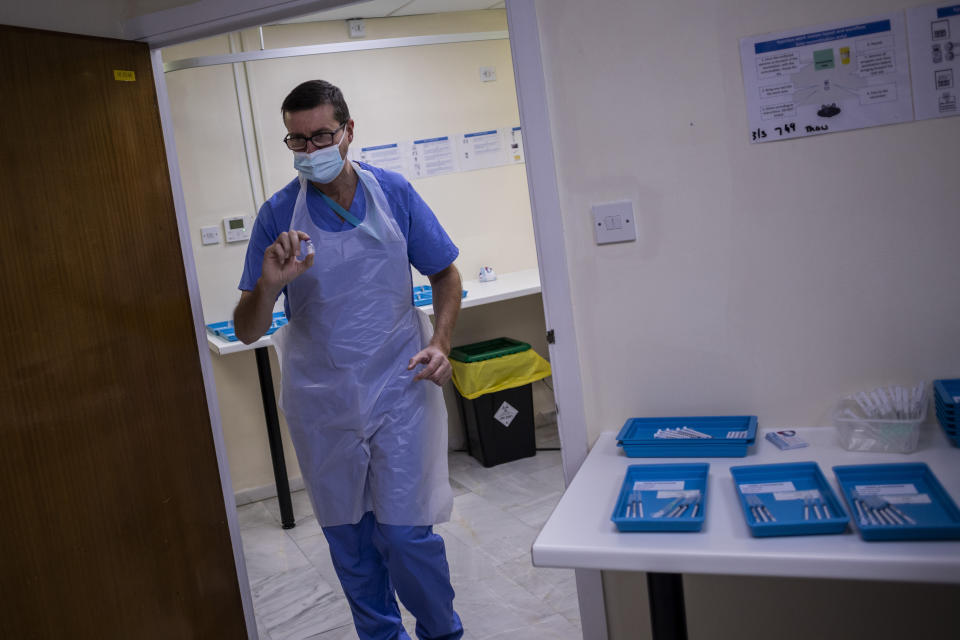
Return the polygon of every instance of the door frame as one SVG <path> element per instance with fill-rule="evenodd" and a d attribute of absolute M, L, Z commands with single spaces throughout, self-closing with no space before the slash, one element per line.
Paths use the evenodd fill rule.
<path fill-rule="evenodd" d="M 547 84 L 544 72 L 535 0 L 506 0 L 509 39 L 514 68 L 531 205 L 547 330 L 554 332 L 554 344 L 549 344 L 565 483 L 568 487 L 589 451 L 577 335 L 573 315 L 569 273 L 552 135 Z M 579 569 L 575 571 L 583 637 L 586 640 L 607 640 L 607 630 L 601 571 Z"/>
<path fill-rule="evenodd" d="M 565 483 L 569 485 L 589 450 L 577 338 L 572 309 L 572 301 L 550 119 L 547 86 L 543 65 L 535 0 L 506 0 L 509 39 L 514 69 L 546 327 L 554 332 L 555 342 L 549 344 Z M 249 636 L 253 640 L 258 637 L 226 454 L 221 421 L 199 294 L 199 286 L 173 133 L 172 114 L 165 83 L 161 47 L 257 26 L 267 19 L 293 18 L 315 10 L 352 4 L 352 0 L 295 0 L 276 5 L 248 0 L 244 4 L 274 5 L 266 9 L 231 13 L 231 8 L 213 0 L 202 0 L 195 4 L 138 18 L 136 22 L 125 25 L 131 36 L 147 43 L 151 49 L 155 81 L 189 293 L 229 527 Z M 607 631 L 601 571 L 576 569 L 576 582 L 584 640 L 607 640 Z"/>
<path fill-rule="evenodd" d="M 202 310 L 199 283 L 190 234 L 174 136 L 172 113 L 165 80 L 161 49 L 151 47 L 150 54 L 169 175 L 185 273 L 210 421 L 230 537 L 232 545 L 245 621 L 250 640 L 259 640 L 248 576 L 241 542 L 237 512 L 223 434 L 222 424 Z"/>

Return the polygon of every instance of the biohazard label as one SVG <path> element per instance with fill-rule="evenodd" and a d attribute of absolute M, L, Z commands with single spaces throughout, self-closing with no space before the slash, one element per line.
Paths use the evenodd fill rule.
<path fill-rule="evenodd" d="M 510 426 L 512 422 L 518 414 L 518 410 L 507 402 L 505 400 L 494 415 L 495 419 L 506 427 Z"/>

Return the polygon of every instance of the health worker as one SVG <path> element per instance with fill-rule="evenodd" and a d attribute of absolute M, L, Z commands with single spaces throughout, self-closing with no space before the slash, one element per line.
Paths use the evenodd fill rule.
<path fill-rule="evenodd" d="M 453 263 L 459 252 L 425 202 L 400 174 L 346 159 L 356 129 L 340 89 L 327 82 L 313 79 L 294 88 L 282 103 L 281 112 L 297 177 L 263 204 L 254 225 L 239 286 L 242 295 L 233 315 L 237 336 L 248 345 L 263 335 L 271 325 L 274 304 L 282 292 L 288 323 L 274 334 L 282 375 L 280 399 L 312 506 L 329 544 L 333 563 L 351 608 L 357 633 L 362 640 L 407 639 L 396 598 L 416 617 L 416 635 L 421 639 L 459 639 L 464 631 L 456 611 L 443 539 L 431 527 L 449 519 L 453 503 L 447 464 L 447 417 L 440 387 L 452 377 L 447 355 L 461 299 L 461 278 Z M 436 327 L 413 304 L 410 264 L 430 279 Z"/>

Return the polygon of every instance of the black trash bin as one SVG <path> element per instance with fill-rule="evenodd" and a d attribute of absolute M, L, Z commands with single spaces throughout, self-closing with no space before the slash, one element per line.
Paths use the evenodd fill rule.
<path fill-rule="evenodd" d="M 472 399 L 465 398 L 457 390 L 457 400 L 462 420 L 466 431 L 468 452 L 485 467 L 491 467 L 502 463 L 536 455 L 532 385 L 528 384 L 480 395 Z M 531 349 L 529 344 L 506 338 L 501 338 L 451 349 L 450 357 L 461 362 L 476 362 Z"/>

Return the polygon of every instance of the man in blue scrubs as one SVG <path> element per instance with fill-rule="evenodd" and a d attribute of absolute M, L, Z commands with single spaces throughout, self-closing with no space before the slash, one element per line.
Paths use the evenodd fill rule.
<path fill-rule="evenodd" d="M 281 110 L 297 177 L 262 205 L 255 223 L 240 284 L 241 298 L 234 312 L 235 333 L 248 345 L 269 329 L 275 302 L 282 292 L 289 323 L 273 335 L 282 370 L 280 406 L 286 418 L 313 509 L 328 541 L 334 565 L 349 603 L 360 639 L 407 639 L 394 593 L 417 619 L 416 634 L 421 640 L 458 639 L 464 633 L 455 609 L 443 539 L 432 531 L 432 525 L 449 519 L 453 501 L 447 474 L 447 420 L 440 387 L 451 378 L 447 356 L 461 297 L 461 278 L 453 263 L 459 252 L 424 201 L 401 175 L 346 159 L 355 126 L 339 88 L 318 79 L 297 86 L 284 100 Z M 433 291 L 436 326 L 412 304 L 411 264 L 430 279 Z"/>

